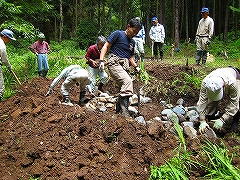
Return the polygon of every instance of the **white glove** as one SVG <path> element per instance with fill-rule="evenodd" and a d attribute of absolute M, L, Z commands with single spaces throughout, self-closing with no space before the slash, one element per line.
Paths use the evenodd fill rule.
<path fill-rule="evenodd" d="M 223 126 L 224 122 L 221 118 L 216 120 L 212 120 L 210 121 L 215 122 L 213 128 L 217 130 L 221 130 Z"/>
<path fill-rule="evenodd" d="M 135 71 L 140 74 L 141 72 L 141 68 L 137 66 L 136 68 L 135 66 Z"/>
<path fill-rule="evenodd" d="M 99 70 L 102 71 L 104 70 L 104 62 L 102 61 L 100 61 L 99 66 Z"/>
<path fill-rule="evenodd" d="M 207 121 L 200 121 L 199 131 L 201 134 L 205 133 L 206 129 L 210 128 L 209 127 L 209 125 L 205 122 Z"/>
<path fill-rule="evenodd" d="M 49 90 L 46 94 L 46 96 L 48 96 L 52 93 L 52 89 L 50 87 Z"/>

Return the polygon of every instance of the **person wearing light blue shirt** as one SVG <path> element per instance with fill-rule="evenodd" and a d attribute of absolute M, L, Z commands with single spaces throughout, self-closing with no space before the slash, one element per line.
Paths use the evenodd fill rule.
<path fill-rule="evenodd" d="M 153 47 L 153 53 L 155 61 L 158 61 L 158 49 L 160 53 L 160 60 L 163 60 L 163 54 L 164 54 L 163 50 L 163 46 L 165 38 L 165 30 L 163 25 L 158 22 L 158 18 L 157 17 L 153 17 L 152 19 L 153 25 L 150 30 L 149 35 L 151 40 L 152 40 L 153 45 L 152 49 Z"/>
<path fill-rule="evenodd" d="M 133 37 L 133 39 L 135 42 L 135 46 L 134 50 L 135 56 L 135 60 L 137 61 L 141 58 L 142 61 L 144 57 L 144 52 L 145 36 L 145 29 L 143 25 L 142 24 L 142 29 L 139 31 L 137 35 Z M 140 23 L 140 18 L 138 17 L 134 18 L 137 19 Z"/>

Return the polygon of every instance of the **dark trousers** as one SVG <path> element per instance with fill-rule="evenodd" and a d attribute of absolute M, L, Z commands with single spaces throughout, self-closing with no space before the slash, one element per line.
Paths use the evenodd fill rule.
<path fill-rule="evenodd" d="M 154 42 L 153 47 L 153 52 L 154 56 L 157 56 L 158 54 L 158 50 L 160 53 L 160 57 L 163 57 L 163 43 L 159 42 Z"/>

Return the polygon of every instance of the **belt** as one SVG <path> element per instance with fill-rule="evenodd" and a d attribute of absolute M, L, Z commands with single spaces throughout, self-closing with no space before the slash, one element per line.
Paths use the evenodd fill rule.
<path fill-rule="evenodd" d="M 201 37 L 205 37 L 209 38 L 209 36 L 205 36 L 197 35 L 195 36 Z"/>

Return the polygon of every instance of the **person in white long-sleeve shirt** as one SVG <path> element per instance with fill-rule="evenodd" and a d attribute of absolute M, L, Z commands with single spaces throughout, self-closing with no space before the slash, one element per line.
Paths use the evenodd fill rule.
<path fill-rule="evenodd" d="M 13 36 L 13 32 L 7 29 L 5 29 L 1 31 L 0 44 L 0 102 L 2 98 L 4 93 L 5 88 L 4 84 L 4 80 L 2 72 L 2 66 L 3 64 L 6 65 L 10 72 L 11 70 L 12 72 L 12 67 L 8 59 L 8 56 L 6 50 L 6 45 L 4 45 L 8 43 L 12 40 L 16 40 Z"/>
<path fill-rule="evenodd" d="M 209 9 L 205 7 L 203 7 L 201 11 L 202 17 L 199 22 L 196 34 L 196 36 L 195 40 L 197 48 L 196 55 L 196 65 L 199 65 L 202 58 L 202 62 L 203 66 L 206 62 L 207 58 L 208 49 L 207 49 L 210 43 L 210 39 L 212 38 L 214 30 L 214 22 L 212 18 L 210 17 L 209 16 Z"/>
<path fill-rule="evenodd" d="M 165 30 L 163 25 L 158 22 L 158 18 L 157 17 L 153 17 L 152 19 L 153 25 L 150 30 L 149 34 L 151 41 L 152 39 L 153 53 L 155 61 L 158 61 L 158 51 L 159 49 L 160 56 L 160 60 L 163 60 L 163 56 L 164 54 L 163 50 L 163 46 L 165 38 Z"/>
<path fill-rule="evenodd" d="M 61 86 L 61 90 L 64 100 L 65 103 L 71 103 L 69 93 L 69 89 L 74 85 L 77 83 L 79 84 L 80 88 L 80 94 L 79 103 L 77 104 L 81 105 L 83 104 L 85 95 L 86 95 L 86 86 L 90 84 L 91 83 L 91 79 L 87 70 L 83 69 L 81 66 L 77 65 L 71 65 L 64 69 L 63 69 L 61 73 L 54 79 L 49 88 L 49 90 L 46 95 L 47 96 L 51 94 L 55 86 L 59 83 L 62 78 L 66 78 L 65 79 Z"/>
<path fill-rule="evenodd" d="M 213 128 L 217 130 L 221 130 L 225 122 L 232 120 L 232 130 L 236 130 L 240 115 L 239 110 L 240 86 L 240 70 L 236 68 L 232 67 L 227 67 L 225 68 L 219 68 L 213 71 L 203 79 L 200 91 L 199 99 L 197 103 L 197 109 L 199 113 L 200 122 L 199 131 L 200 133 L 204 133 L 207 128 L 209 128 L 208 121 L 211 120 L 215 122 Z M 218 116 L 215 116 L 219 110 L 218 103 L 224 98 L 228 99 L 227 100 L 225 111 Z"/>

